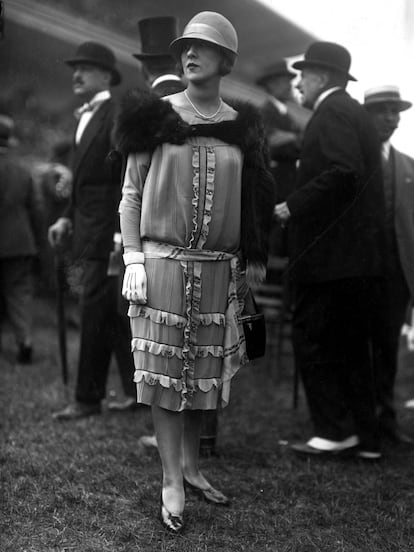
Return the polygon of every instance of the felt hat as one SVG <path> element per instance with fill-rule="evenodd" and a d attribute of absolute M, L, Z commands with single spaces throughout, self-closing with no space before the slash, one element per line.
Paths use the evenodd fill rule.
<path fill-rule="evenodd" d="M 399 88 L 397 86 L 389 85 L 384 85 L 380 86 L 373 87 L 365 91 L 364 96 L 364 105 L 367 106 L 384 103 L 392 103 L 398 106 L 398 111 L 404 111 L 412 107 L 412 103 L 406 100 L 402 100 Z"/>
<path fill-rule="evenodd" d="M 306 52 L 303 60 L 293 63 L 292 67 L 299 70 L 307 68 L 316 67 L 324 68 L 334 70 L 345 75 L 350 81 L 357 81 L 349 72 L 351 61 L 351 56 L 348 50 L 341 45 L 331 42 L 318 41 L 311 44 Z"/>
<path fill-rule="evenodd" d="M 116 65 L 116 59 L 112 50 L 102 44 L 95 42 L 89 41 L 80 45 L 77 50 L 74 57 L 65 61 L 66 64 L 73 67 L 78 64 L 86 64 L 96 66 L 110 72 L 112 76 L 111 85 L 114 86 L 120 83 L 122 79 L 121 75 Z"/>
<path fill-rule="evenodd" d="M 172 58 L 169 48 L 170 43 L 178 37 L 177 21 L 175 17 L 169 16 L 151 17 L 142 19 L 138 21 L 138 27 L 141 40 L 141 52 L 132 55 L 141 61 L 144 61 L 159 58 Z"/>
<path fill-rule="evenodd" d="M 177 58 L 181 51 L 183 43 L 188 40 L 195 39 L 206 41 L 216 45 L 222 48 L 234 58 L 238 55 L 238 39 L 236 31 L 234 27 L 228 19 L 217 12 L 205 11 L 197 14 L 190 20 L 184 29 L 183 34 L 171 42 L 170 49 Z"/>
<path fill-rule="evenodd" d="M 263 76 L 256 80 L 256 84 L 260 86 L 264 86 L 270 79 L 275 78 L 281 76 L 286 76 L 292 79 L 296 77 L 296 73 L 289 69 L 286 59 L 279 60 L 270 67 Z"/>

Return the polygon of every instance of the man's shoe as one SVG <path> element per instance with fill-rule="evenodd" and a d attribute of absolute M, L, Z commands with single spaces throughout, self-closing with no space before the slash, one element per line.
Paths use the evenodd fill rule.
<path fill-rule="evenodd" d="M 300 456 L 325 458 L 330 457 L 336 457 L 348 454 L 351 451 L 355 449 L 359 442 L 357 435 L 351 435 L 351 436 L 341 441 L 332 441 L 318 437 L 314 437 L 305 443 L 298 443 L 291 445 L 291 449 Z"/>
<path fill-rule="evenodd" d="M 378 461 L 382 458 L 382 453 L 377 450 L 366 450 L 362 448 L 358 448 L 355 452 L 355 457 L 365 461 L 375 462 Z"/>
<path fill-rule="evenodd" d="M 129 397 L 125 399 L 120 401 L 112 401 L 108 403 L 108 410 L 115 411 L 113 412 L 118 412 L 131 411 L 139 409 L 141 405 L 137 403 L 135 398 L 131 397 Z"/>
<path fill-rule="evenodd" d="M 101 407 L 100 403 L 94 404 L 83 403 L 79 402 L 71 403 L 67 407 L 60 411 L 53 413 L 53 419 L 61 421 L 74 420 L 96 415 L 101 413 Z"/>
<path fill-rule="evenodd" d="M 155 435 L 144 435 L 139 439 L 138 443 L 144 447 L 153 447 L 158 448 L 157 440 Z"/>

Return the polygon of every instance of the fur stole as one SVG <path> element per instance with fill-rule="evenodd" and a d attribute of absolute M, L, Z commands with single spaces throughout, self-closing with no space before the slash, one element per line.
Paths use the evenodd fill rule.
<path fill-rule="evenodd" d="M 140 151 L 152 151 L 163 143 L 182 144 L 191 136 L 204 136 L 217 138 L 227 143 L 240 147 L 244 155 L 242 177 L 241 248 L 245 258 L 249 263 L 266 265 L 269 235 L 275 197 L 275 185 L 269 169 L 264 129 L 258 110 L 249 104 L 243 102 L 233 106 L 239 114 L 235 120 L 208 124 L 190 125 L 181 119 L 168 101 L 161 100 L 153 94 L 133 89 L 125 95 L 120 104 L 114 127 L 113 138 L 114 143 L 123 156 Z"/>

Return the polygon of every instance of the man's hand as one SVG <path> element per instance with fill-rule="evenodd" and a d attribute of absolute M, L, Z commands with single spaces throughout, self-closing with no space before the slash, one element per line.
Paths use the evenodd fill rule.
<path fill-rule="evenodd" d="M 282 202 L 284 203 L 277 204 L 274 208 L 274 214 L 281 224 L 283 228 L 284 227 L 290 218 L 291 214 L 286 202 Z"/>
<path fill-rule="evenodd" d="M 138 263 L 133 263 L 126 266 L 123 282 L 122 293 L 124 298 L 133 303 L 146 304 L 147 300 L 147 278 L 144 264 Z"/>
<path fill-rule="evenodd" d="M 48 232 L 48 240 L 51 247 L 56 248 L 61 248 L 65 245 L 67 240 L 72 232 L 72 224 L 71 220 L 67 218 L 61 217 L 54 224 L 49 227 Z"/>

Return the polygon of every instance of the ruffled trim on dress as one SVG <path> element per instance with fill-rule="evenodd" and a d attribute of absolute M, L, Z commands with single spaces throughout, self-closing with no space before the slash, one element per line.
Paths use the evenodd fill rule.
<path fill-rule="evenodd" d="M 198 207 L 200 192 L 200 152 L 198 146 L 193 146 L 192 162 L 193 174 L 193 193 L 192 206 L 193 212 L 192 216 L 193 228 L 189 242 L 189 247 L 190 249 L 194 248 L 194 241 L 195 241 L 198 224 Z"/>
<path fill-rule="evenodd" d="M 167 344 L 163 344 L 142 338 L 133 338 L 131 342 L 132 346 L 132 352 L 136 351 L 147 352 L 151 354 L 159 356 L 160 355 L 169 358 L 175 357 L 182 359 L 186 356 L 183 352 L 183 348 Z M 193 347 L 194 358 L 205 358 L 210 355 L 217 358 L 224 358 L 224 347 L 217 345 L 199 345 Z"/>
<path fill-rule="evenodd" d="M 186 323 L 186 318 L 182 316 L 166 311 L 151 308 L 145 305 L 139 305 L 133 304 L 129 306 L 128 312 L 128 316 L 132 318 L 138 317 L 145 318 L 149 318 L 153 322 L 159 324 L 164 324 L 168 326 L 174 326 L 178 328 L 183 328 Z"/>
<path fill-rule="evenodd" d="M 225 327 L 225 315 L 221 313 L 203 313 L 205 314 L 200 314 L 200 325 L 205 326 L 210 326 L 208 325 L 214 324 Z"/>
<path fill-rule="evenodd" d="M 207 240 L 209 232 L 209 226 L 211 221 L 211 217 L 215 184 L 215 174 L 216 160 L 214 147 L 210 146 L 206 148 L 207 166 L 205 197 L 203 216 L 200 232 L 200 236 L 197 243 L 197 248 L 202 249 Z"/>
<path fill-rule="evenodd" d="M 164 388 L 168 388 L 173 387 L 176 392 L 181 392 L 183 388 L 183 380 L 174 378 L 161 374 L 156 374 L 152 372 L 147 372 L 139 370 L 135 372 L 134 379 L 134 383 L 141 383 L 143 379 L 148 386 L 160 385 Z M 210 378 L 208 379 L 198 379 L 194 380 L 194 387 L 196 387 L 200 390 L 207 393 L 213 388 L 218 389 L 221 385 L 221 378 Z"/>
<path fill-rule="evenodd" d="M 133 338 L 131 342 L 131 348 L 132 352 L 139 351 L 144 352 L 148 352 L 154 355 L 160 355 L 169 358 L 176 356 L 177 358 L 182 359 L 183 357 L 183 352 L 181 347 L 159 343 L 145 339 L 141 338 Z"/>
<path fill-rule="evenodd" d="M 153 322 L 159 324 L 164 324 L 168 326 L 174 326 L 180 329 L 184 327 L 186 323 L 186 318 L 182 316 L 166 311 L 155 309 L 144 305 L 130 304 L 128 311 L 128 316 L 131 318 L 139 317 L 149 319 Z M 205 326 L 213 324 L 224 327 L 225 323 L 225 314 L 214 312 L 212 313 L 200 313 L 200 325 Z"/>

